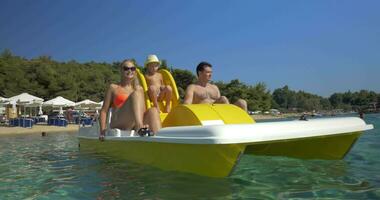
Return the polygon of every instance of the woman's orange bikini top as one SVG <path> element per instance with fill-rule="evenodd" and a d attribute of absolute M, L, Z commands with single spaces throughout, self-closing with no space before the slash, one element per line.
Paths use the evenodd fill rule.
<path fill-rule="evenodd" d="M 127 100 L 129 95 L 124 93 L 118 93 L 120 94 L 116 94 L 113 100 L 113 104 L 112 107 L 116 108 L 120 108 L 126 101 Z"/>

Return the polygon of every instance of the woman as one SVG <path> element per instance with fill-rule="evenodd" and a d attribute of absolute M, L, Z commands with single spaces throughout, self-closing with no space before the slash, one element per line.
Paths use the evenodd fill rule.
<path fill-rule="evenodd" d="M 136 68 L 132 60 L 125 60 L 120 64 L 121 80 L 119 84 L 111 84 L 107 90 L 102 108 L 100 114 L 100 134 L 99 139 L 103 140 L 105 135 L 106 129 L 107 114 L 112 106 L 112 114 L 110 128 L 116 128 L 124 130 L 135 130 L 139 133 L 146 130 L 148 127 L 155 134 L 161 127 L 159 113 L 154 107 L 147 110 L 145 108 L 144 92 L 137 79 L 136 74 Z"/>

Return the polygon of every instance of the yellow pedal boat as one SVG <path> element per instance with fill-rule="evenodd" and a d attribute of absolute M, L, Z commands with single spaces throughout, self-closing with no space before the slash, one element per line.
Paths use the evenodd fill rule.
<path fill-rule="evenodd" d="M 99 128 L 98 124 L 88 127 L 80 127 L 78 135 L 81 149 L 92 149 L 98 152 L 102 152 L 119 159 L 123 159 L 153 166 L 163 169 L 187 172 L 210 177 L 225 177 L 232 173 L 242 154 L 281 156 L 285 156 L 308 159 L 341 159 L 347 154 L 354 143 L 364 131 L 373 129 L 373 125 L 367 125 L 362 119 L 354 117 L 319 119 L 313 119 L 306 121 L 262 122 L 257 124 L 246 112 L 233 105 L 221 104 L 207 105 L 209 104 L 180 105 L 177 91 L 171 102 L 173 106 L 171 113 L 161 113 L 163 128 L 154 136 L 140 137 L 133 132 L 116 129 L 107 130 L 104 143 L 98 140 Z M 169 72 L 161 70 L 164 75 L 164 79 L 176 90 L 175 83 Z M 143 76 L 140 76 L 140 81 L 145 89 L 144 82 Z M 147 107 L 151 106 L 148 98 L 146 101 Z"/>

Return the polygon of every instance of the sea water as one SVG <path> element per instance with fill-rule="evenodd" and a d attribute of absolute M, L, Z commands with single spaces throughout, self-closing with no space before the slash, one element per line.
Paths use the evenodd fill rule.
<path fill-rule="evenodd" d="M 116 160 L 94 152 L 84 152 L 79 150 L 78 141 L 75 134 L 63 133 L 50 134 L 46 137 L 35 135 L 0 136 L 0 199 L 304 199 L 326 198 L 331 199 L 380 199 L 380 114 L 365 115 L 365 121 L 375 126 L 374 130 L 365 132 L 360 138 L 345 159 L 336 161 L 312 160 L 305 160 L 282 157 L 256 156 L 244 155 L 239 164 L 231 176 L 226 178 L 210 178 L 184 173 L 160 170 L 156 168 L 120 160 Z"/>

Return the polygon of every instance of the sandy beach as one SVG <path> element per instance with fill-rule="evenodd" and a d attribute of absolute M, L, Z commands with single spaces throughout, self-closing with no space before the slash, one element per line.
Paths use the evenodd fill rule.
<path fill-rule="evenodd" d="M 43 132 L 49 133 L 60 132 L 69 132 L 74 133 L 78 131 L 79 127 L 78 125 L 74 124 L 70 124 L 66 127 L 51 126 L 45 125 L 34 125 L 33 128 L 12 127 L 0 127 L 0 136 L 3 135 L 28 134 L 40 134 Z M 290 114 L 270 115 L 259 114 L 257 115 L 251 115 L 252 118 L 257 121 L 264 120 L 279 119 L 284 118 L 295 117 L 299 117 L 300 114 Z"/>
<path fill-rule="evenodd" d="M 26 134 L 41 134 L 42 132 L 46 132 L 47 134 L 57 132 L 66 132 L 74 133 L 78 131 L 79 127 L 79 125 L 74 124 L 70 124 L 66 127 L 51 126 L 45 125 L 35 125 L 31 128 L 13 127 L 0 127 L 0 136 L 3 135 L 7 135 Z"/>

